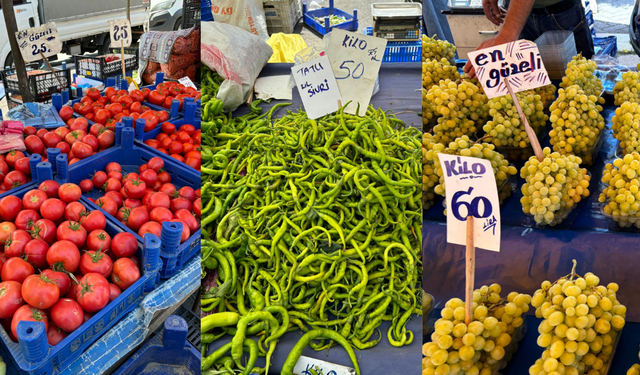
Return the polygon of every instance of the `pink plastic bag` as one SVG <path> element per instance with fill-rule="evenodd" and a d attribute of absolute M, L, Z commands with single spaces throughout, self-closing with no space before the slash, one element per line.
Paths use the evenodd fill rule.
<path fill-rule="evenodd" d="M 9 134 L 0 135 L 0 154 L 3 154 L 13 150 L 26 151 L 26 148 L 24 144 L 24 139 L 22 133 L 18 134 L 9 133 Z"/>

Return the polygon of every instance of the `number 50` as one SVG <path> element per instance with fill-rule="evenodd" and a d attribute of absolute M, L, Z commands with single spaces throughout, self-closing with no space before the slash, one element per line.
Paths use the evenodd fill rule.
<path fill-rule="evenodd" d="M 355 79 L 359 79 L 364 73 L 364 66 L 362 62 L 358 63 L 353 70 L 350 69 L 348 65 L 352 65 L 356 63 L 352 60 L 348 60 L 341 63 L 339 70 L 346 70 L 347 72 L 346 76 L 340 77 L 336 77 L 336 79 L 346 79 L 350 77 L 354 78 Z"/>

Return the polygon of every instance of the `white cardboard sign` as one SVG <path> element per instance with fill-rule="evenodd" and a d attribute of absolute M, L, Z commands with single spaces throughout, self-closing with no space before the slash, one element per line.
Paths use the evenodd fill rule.
<path fill-rule="evenodd" d="M 359 104 L 361 116 L 365 112 L 369 104 L 388 40 L 364 35 L 335 28 L 331 33 L 326 51 L 336 78 L 340 92 L 345 103 L 350 101 L 350 103 L 344 111 L 354 115 Z"/>
<path fill-rule="evenodd" d="M 500 252 L 501 225 L 499 199 L 494 173 L 490 161 L 478 158 L 459 156 L 440 153 L 438 157 L 444 172 L 446 192 L 447 216 L 447 242 L 466 246 L 466 216 L 474 216 L 474 247 Z"/>
<path fill-rule="evenodd" d="M 42 58 L 42 53 L 46 57 L 53 56 L 61 52 L 62 46 L 61 42 L 58 36 L 56 25 L 53 21 L 38 27 L 26 29 L 15 33 L 18 45 L 20 49 L 23 58 L 25 62 L 31 62 L 43 59 Z"/>
<path fill-rule="evenodd" d="M 308 118 L 315 119 L 336 111 L 339 109 L 338 101 L 341 101 L 341 94 L 338 88 L 328 57 L 325 55 L 320 57 L 292 67 L 291 69 L 305 109 L 307 113 Z"/>
<path fill-rule="evenodd" d="M 186 76 L 181 78 L 177 81 L 187 87 L 191 87 L 195 89 L 198 89 L 188 76 Z"/>
<path fill-rule="evenodd" d="M 132 42 L 132 33 L 130 24 L 129 20 L 125 19 L 109 20 L 110 28 L 111 47 L 115 48 L 117 47 L 121 47 L 121 42 L 123 47 L 129 47 Z"/>
<path fill-rule="evenodd" d="M 295 366 L 294 365 L 293 373 L 297 375 L 311 375 L 314 373 L 310 370 L 313 369 L 319 374 L 328 375 L 356 375 L 355 369 L 335 364 L 317 359 L 304 356 L 301 356 Z"/>
<path fill-rule="evenodd" d="M 518 92 L 545 86 L 551 83 L 536 44 L 524 39 L 468 53 L 468 57 L 474 68 L 477 76 L 488 98 L 500 97 L 509 93 L 504 79 L 508 79 L 513 91 Z"/>

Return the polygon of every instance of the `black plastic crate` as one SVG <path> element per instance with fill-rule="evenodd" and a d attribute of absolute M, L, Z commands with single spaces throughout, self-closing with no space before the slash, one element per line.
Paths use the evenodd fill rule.
<path fill-rule="evenodd" d="M 41 102 L 50 100 L 53 93 L 59 93 L 64 89 L 70 89 L 71 78 L 70 69 L 54 69 L 54 71 L 43 71 L 40 73 L 30 73 L 34 70 L 28 70 L 28 86 L 33 98 L 33 102 Z M 21 95 L 20 89 L 17 76 L 15 69 L 9 69 L 2 72 L 2 78 L 4 87 L 7 94 Z"/>
<path fill-rule="evenodd" d="M 106 62 L 106 56 L 86 57 L 88 56 L 74 56 L 75 64 L 76 74 L 95 79 L 104 80 L 109 77 L 120 75 L 122 74 L 122 63 L 120 59 L 110 62 Z M 125 67 L 126 72 L 130 72 L 138 68 L 138 60 L 136 55 L 124 55 Z M 116 55 L 120 58 L 120 53 Z"/>
<path fill-rule="evenodd" d="M 183 0 L 182 29 L 186 29 L 190 28 L 194 26 L 200 26 L 201 14 L 201 0 Z"/>

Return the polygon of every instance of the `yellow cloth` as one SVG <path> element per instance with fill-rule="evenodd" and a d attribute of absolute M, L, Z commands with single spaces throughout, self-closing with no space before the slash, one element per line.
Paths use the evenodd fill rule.
<path fill-rule="evenodd" d="M 307 47 L 306 43 L 300 35 L 295 34 L 273 33 L 267 41 L 267 44 L 273 48 L 273 54 L 268 62 L 269 63 L 295 63 L 294 57 L 298 52 Z"/>

